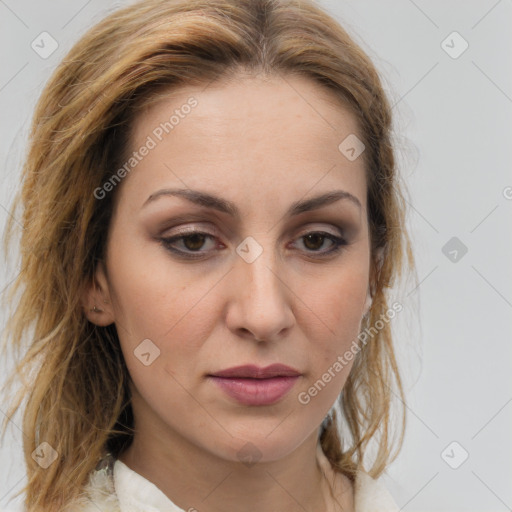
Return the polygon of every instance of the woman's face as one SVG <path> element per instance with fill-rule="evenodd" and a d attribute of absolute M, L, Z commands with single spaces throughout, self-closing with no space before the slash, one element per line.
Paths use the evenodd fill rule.
<path fill-rule="evenodd" d="M 185 87 L 174 91 L 140 113 L 133 126 L 125 171 L 118 174 L 122 179 L 109 232 L 105 265 L 98 268 L 97 279 L 104 294 L 93 299 L 105 312 L 89 314 L 92 321 L 103 326 L 115 322 L 126 364 L 132 378 L 133 408 L 139 433 L 166 441 L 178 439 L 227 460 L 256 459 L 275 460 L 288 454 L 314 433 L 341 391 L 354 361 L 344 356 L 358 336 L 368 290 L 370 258 L 364 164 L 354 135 L 359 133 L 355 118 L 340 106 L 327 90 L 305 78 L 288 76 L 284 79 L 241 78 L 204 87 Z M 221 371 L 251 364 L 248 374 L 239 369 L 221 377 Z M 277 364 L 290 368 L 265 373 L 256 371 Z"/>

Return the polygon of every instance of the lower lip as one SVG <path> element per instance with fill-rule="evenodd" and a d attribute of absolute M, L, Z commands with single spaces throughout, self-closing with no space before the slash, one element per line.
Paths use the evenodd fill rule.
<path fill-rule="evenodd" d="M 265 379 L 229 378 L 210 376 L 213 381 L 228 395 L 244 405 L 269 405 L 278 401 L 288 393 L 294 385 L 299 376 L 276 377 Z"/>

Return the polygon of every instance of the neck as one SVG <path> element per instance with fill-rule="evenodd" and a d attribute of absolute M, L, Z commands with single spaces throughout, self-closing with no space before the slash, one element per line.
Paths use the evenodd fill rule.
<path fill-rule="evenodd" d="M 131 445 L 119 458 L 130 468 L 157 486 L 168 498 L 185 511 L 196 510 L 203 512 L 225 512 L 227 502 L 231 511 L 267 512 L 271 510 L 280 510 L 288 512 L 302 512 L 309 510 L 332 512 L 340 510 L 353 511 L 351 482 L 346 477 L 333 471 L 328 464 L 322 467 L 318 460 L 317 432 L 315 432 L 293 452 L 276 461 L 248 465 L 241 462 L 222 459 L 190 443 L 177 433 L 165 431 L 166 442 L 162 443 L 161 433 L 155 433 L 151 436 L 135 436 Z M 334 496 L 331 492 L 334 483 Z"/>

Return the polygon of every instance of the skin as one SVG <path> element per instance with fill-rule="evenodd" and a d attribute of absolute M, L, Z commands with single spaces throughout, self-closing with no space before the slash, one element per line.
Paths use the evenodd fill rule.
<path fill-rule="evenodd" d="M 119 457 L 128 466 L 149 480 L 184 510 L 194 507 L 201 512 L 224 511 L 226 502 L 233 511 L 353 510 L 353 484 L 343 474 L 328 474 L 335 483 L 334 499 L 315 459 L 319 426 L 341 391 L 353 363 L 348 364 L 305 406 L 298 401 L 299 392 L 307 391 L 350 346 L 359 333 L 370 279 L 370 251 L 364 158 L 348 161 L 337 147 L 349 134 L 360 134 L 355 118 L 329 91 L 305 77 L 258 77 L 242 75 L 201 88 L 189 86 L 171 91 L 138 115 L 132 128 L 129 153 L 140 148 L 155 128 L 193 95 L 199 103 L 118 185 L 113 218 L 109 227 L 106 261 L 98 266 L 95 279 L 84 297 L 88 319 L 99 325 L 116 324 L 125 361 L 130 372 L 136 432 L 132 445 Z M 244 364 L 264 366 L 278 362 L 297 368 L 302 374 L 290 392 L 275 405 L 247 406 L 234 401 L 207 378 L 208 373 Z M 188 188 L 207 192 L 233 202 L 240 209 L 240 218 L 195 205 L 183 198 L 163 195 L 143 206 L 150 195 L 163 188 Z M 283 216 L 291 203 L 341 188 L 357 198 L 361 207 L 346 199 L 288 218 Z M 209 233 L 214 238 L 174 241 L 174 248 L 204 253 L 200 260 L 178 258 L 160 242 L 185 228 Z M 303 235 L 318 230 L 340 236 L 339 225 L 348 243 L 337 253 L 322 257 L 334 244 L 327 238 L 307 243 Z M 237 246 L 249 235 L 263 248 L 262 254 L 249 264 L 236 253 Z M 147 367 L 133 353 L 145 338 L 160 349 L 160 355 Z M 248 443 L 260 459 L 254 466 L 241 462 L 237 452 Z M 103 312 L 88 311 L 97 304 Z"/>

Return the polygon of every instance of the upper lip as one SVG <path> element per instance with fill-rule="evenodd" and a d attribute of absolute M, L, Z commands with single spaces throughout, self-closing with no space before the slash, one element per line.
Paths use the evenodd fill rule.
<path fill-rule="evenodd" d="M 211 376 L 229 378 L 249 378 L 262 379 L 276 377 L 292 377 L 302 375 L 299 371 L 291 367 L 281 364 L 273 364 L 266 367 L 259 367 L 255 365 L 244 365 L 230 368 L 210 374 Z"/>

